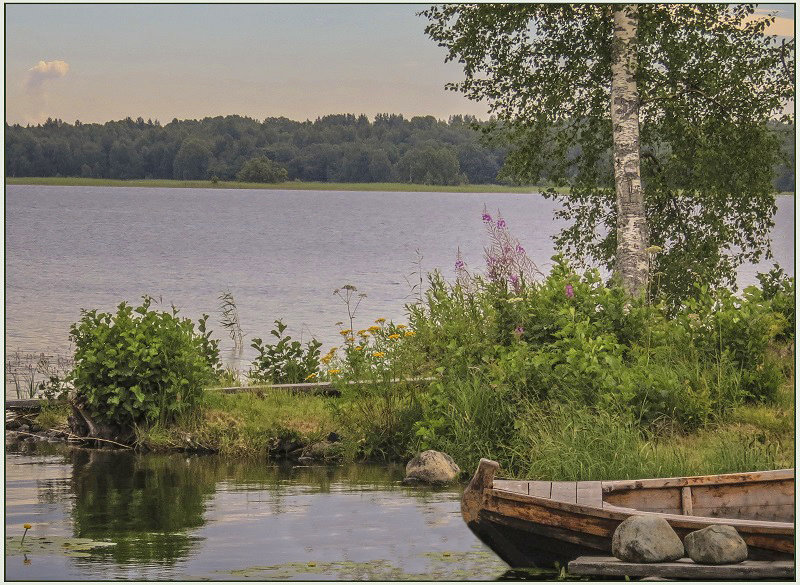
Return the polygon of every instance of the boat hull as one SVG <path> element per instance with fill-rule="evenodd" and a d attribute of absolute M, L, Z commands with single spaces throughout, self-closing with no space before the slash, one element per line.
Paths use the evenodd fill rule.
<path fill-rule="evenodd" d="M 465 491 L 462 501 L 462 514 L 470 530 L 502 559 L 512 567 L 551 567 L 555 563 L 564 564 L 581 556 L 611 555 L 611 540 L 618 525 L 632 515 L 653 513 L 614 506 L 591 506 L 553 500 L 496 488 L 492 479 L 498 464 L 483 459 L 473 480 Z M 666 519 L 681 538 L 690 532 L 714 524 L 734 525 L 748 544 L 749 558 L 756 560 L 794 559 L 794 523 L 755 521 L 668 514 L 658 514 Z"/>

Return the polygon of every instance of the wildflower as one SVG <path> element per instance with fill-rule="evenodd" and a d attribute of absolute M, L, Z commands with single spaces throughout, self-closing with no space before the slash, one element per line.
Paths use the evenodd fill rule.
<path fill-rule="evenodd" d="M 339 332 L 341 336 L 346 336 L 352 332 L 352 330 L 348 329 L 344 329 Z"/>
<path fill-rule="evenodd" d="M 26 523 L 23 525 L 25 530 L 22 537 L 21 542 L 20 544 L 24 543 L 24 539 L 26 535 L 28 530 L 32 527 L 31 524 Z"/>
<path fill-rule="evenodd" d="M 370 327 L 369 326 L 368 331 L 372 332 L 376 332 L 381 330 L 382 329 L 378 326 L 374 325 Z"/>
<path fill-rule="evenodd" d="M 575 295 L 573 287 L 571 284 L 567 284 L 565 288 L 565 295 L 569 298 L 573 298 Z"/>
<path fill-rule="evenodd" d="M 414 331 L 406 331 L 404 334 L 405 337 L 410 337 L 415 335 L 417 333 Z"/>
<path fill-rule="evenodd" d="M 486 223 L 488 223 L 492 221 L 492 219 L 490 215 L 488 213 L 484 212 L 482 216 L 482 220 Z"/>
<path fill-rule="evenodd" d="M 379 318 L 375 320 L 376 325 L 377 324 L 381 324 L 385 323 L 386 319 L 384 318 Z"/>
<path fill-rule="evenodd" d="M 524 327 L 523 329 L 522 325 L 517 325 L 513 332 L 514 336 L 518 339 L 522 336 L 524 332 Z"/>
<path fill-rule="evenodd" d="M 357 346 L 353 348 L 353 349 L 357 351 L 360 351 L 364 348 L 361 346 Z"/>
<path fill-rule="evenodd" d="M 366 329 L 362 329 L 357 332 L 359 336 L 365 336 L 369 335 L 369 333 Z"/>
<path fill-rule="evenodd" d="M 329 375 L 335 375 L 340 373 L 342 371 L 339 369 L 332 369 L 328 370 L 328 372 Z"/>
<path fill-rule="evenodd" d="M 406 329 L 407 327 L 408 326 L 404 324 L 400 324 L 396 326 L 398 330 L 399 329 Z"/>
<path fill-rule="evenodd" d="M 322 363 L 327 364 L 332 360 L 332 356 L 328 355 L 324 356 L 323 357 L 319 359 Z"/>
<path fill-rule="evenodd" d="M 351 336 L 345 338 L 345 341 L 349 343 L 353 343 L 355 340 L 355 338 Z"/>
<path fill-rule="evenodd" d="M 314 372 L 310 374 L 305 378 L 306 381 L 311 380 L 317 377 L 319 375 L 315 372 Z"/>
<path fill-rule="evenodd" d="M 400 339 L 401 336 L 398 334 L 391 334 L 393 335 L 389 335 L 388 338 L 389 339 L 395 340 Z"/>
<path fill-rule="evenodd" d="M 496 225 L 498 229 L 502 229 L 506 228 L 507 225 L 505 221 L 501 218 L 499 218 L 496 223 Z"/>
<path fill-rule="evenodd" d="M 465 264 L 462 259 L 458 259 L 455 263 L 455 268 L 456 270 L 460 270 L 464 268 Z"/>
<path fill-rule="evenodd" d="M 386 353 L 382 352 L 373 352 L 373 357 L 380 358 L 384 357 Z"/>
<path fill-rule="evenodd" d="M 525 252 L 524 248 L 519 244 L 516 245 L 516 250 L 517 254 L 524 254 Z"/>

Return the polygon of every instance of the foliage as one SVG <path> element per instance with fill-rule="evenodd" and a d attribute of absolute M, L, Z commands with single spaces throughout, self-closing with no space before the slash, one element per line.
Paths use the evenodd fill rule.
<path fill-rule="evenodd" d="M 787 275 L 779 265 L 775 264 L 769 272 L 756 274 L 762 289 L 763 298 L 771 304 L 773 310 L 784 317 L 784 324 L 777 338 L 784 341 L 793 340 L 794 336 L 796 320 L 795 299 L 794 278 Z"/>
<path fill-rule="evenodd" d="M 692 292 L 693 282 L 733 285 L 737 265 L 770 256 L 768 235 L 774 212 L 773 171 L 782 160 L 778 137 L 770 127 L 794 97 L 794 39 L 784 43 L 764 32 L 772 17 L 755 13 L 753 5 L 713 4 L 693 5 L 641 4 L 636 49 L 642 171 L 650 243 L 664 250 L 652 259 L 651 274 L 661 273 L 655 288 L 668 294 L 675 305 Z M 574 259 L 598 262 L 612 268 L 616 246 L 616 210 L 611 163 L 610 80 L 613 31 L 610 4 L 451 4 L 433 6 L 422 13 L 430 20 L 425 32 L 448 51 L 447 59 L 463 63 L 465 80 L 447 85 L 474 100 L 486 100 L 497 121 L 493 128 L 514 145 L 505 163 L 505 174 L 521 182 L 538 183 L 544 176 L 571 189 L 567 195 L 549 194 L 563 203 L 556 216 L 569 222 L 555 242 Z"/>
<path fill-rule="evenodd" d="M 239 318 L 237 306 L 231 290 L 225 290 L 219 295 L 221 317 L 220 323 L 227 332 L 234 343 L 234 351 L 241 352 L 243 348 L 243 334 Z"/>
<path fill-rule="evenodd" d="M 259 338 L 253 338 L 251 345 L 258 352 L 258 356 L 253 361 L 248 376 L 253 382 L 263 382 L 276 384 L 297 383 L 316 378 L 318 373 L 321 343 L 314 338 L 303 347 L 299 341 L 293 341 L 290 335 L 283 336 L 287 327 L 281 320 L 275 320 L 276 328 L 270 332 L 278 341 L 274 344 L 265 343 Z"/>
<path fill-rule="evenodd" d="M 175 120 L 163 125 L 157 121 L 128 118 L 103 124 L 71 124 L 52 119 L 37 126 L 5 125 L 5 150 L 6 174 L 10 177 L 73 177 L 123 179 L 204 179 L 216 177 L 220 183 L 233 180 L 249 161 L 267 159 L 287 170 L 289 180 L 356 183 L 407 182 L 412 176 L 425 183 L 458 184 L 467 181 L 477 184 L 498 183 L 497 174 L 505 158 L 507 147 L 485 145 L 473 126 L 483 125 L 472 116 L 453 116 L 446 121 L 427 116 L 407 118 L 396 114 L 378 114 L 372 121 L 362 115 L 343 114 L 324 116 L 313 121 L 298 122 L 282 118 L 267 118 L 262 121 L 235 115 L 194 120 Z M 433 160 L 419 160 L 428 152 L 434 153 Z M 409 172 L 412 161 L 418 161 L 414 172 Z"/>
<path fill-rule="evenodd" d="M 219 363 L 217 343 L 205 329 L 206 315 L 199 321 L 198 333 L 190 319 L 178 317 L 174 306 L 171 312 L 151 310 L 151 297 L 145 296 L 141 305 L 133 308 L 124 302 L 118 305 L 116 314 L 87 310 L 82 311 L 81 320 L 70 327 L 70 338 L 75 345 L 74 368 L 71 375 L 78 403 L 83 404 L 91 416 L 101 422 L 116 424 L 125 428 L 156 423 L 166 424 L 195 405 L 203 387 L 211 378 Z"/>
<path fill-rule="evenodd" d="M 276 183 L 288 180 L 288 172 L 283 166 L 271 160 L 265 156 L 261 156 L 247 161 L 236 175 L 237 180 L 244 182 L 267 183 Z"/>

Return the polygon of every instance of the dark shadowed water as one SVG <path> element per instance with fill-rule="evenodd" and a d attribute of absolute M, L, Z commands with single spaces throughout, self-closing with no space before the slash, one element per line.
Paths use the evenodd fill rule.
<path fill-rule="evenodd" d="M 262 462 L 229 461 L 216 456 L 150 455 L 45 447 L 34 453 L 12 449 L 6 452 L 5 578 L 9 580 L 284 580 L 288 579 L 391 580 L 430 580 L 497 579 L 508 569 L 469 532 L 459 513 L 460 488 L 438 490 L 402 487 L 403 468 L 360 465 L 333 467 L 281 467 Z M 20 546 L 25 523 L 33 525 Z"/>
<path fill-rule="evenodd" d="M 469 266 L 480 269 L 486 239 L 481 215 L 485 204 L 492 215 L 499 209 L 536 264 L 547 272 L 553 251 L 551 238 L 561 227 L 552 218 L 555 204 L 539 195 L 190 189 L 70 187 L 8 185 L 6 191 L 6 350 L 67 352 L 69 326 L 80 317 L 80 308 L 111 310 L 121 301 L 137 302 L 144 293 L 162 299 L 166 308 L 173 304 L 191 319 L 209 312 L 216 335 L 224 336 L 218 325 L 220 292 L 229 288 L 236 300 L 248 347 L 251 337 L 268 338 L 275 319 L 284 319 L 295 338 L 315 336 L 329 346 L 340 342 L 338 322 L 347 321 L 346 309 L 332 291 L 348 282 L 367 295 L 357 312 L 356 329 L 368 327 L 378 316 L 403 322 L 404 304 L 413 299 L 412 285 L 419 283 L 419 273 L 439 268 L 451 280 L 458 248 Z M 794 198 L 780 197 L 773 236 L 775 260 L 793 274 Z M 742 284 L 754 283 L 755 266 L 740 270 Z M 422 256 L 421 266 L 416 265 L 417 249 Z M 230 351 L 231 343 L 225 340 L 222 349 Z"/>

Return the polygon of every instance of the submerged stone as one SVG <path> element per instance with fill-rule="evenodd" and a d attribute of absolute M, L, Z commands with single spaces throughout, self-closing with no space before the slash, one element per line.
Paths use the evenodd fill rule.
<path fill-rule="evenodd" d="M 406 476 L 402 483 L 409 485 L 421 483 L 435 485 L 444 485 L 455 481 L 460 473 L 460 469 L 450 456 L 444 453 L 433 450 L 428 450 L 421 453 L 409 461 L 406 467 Z"/>

